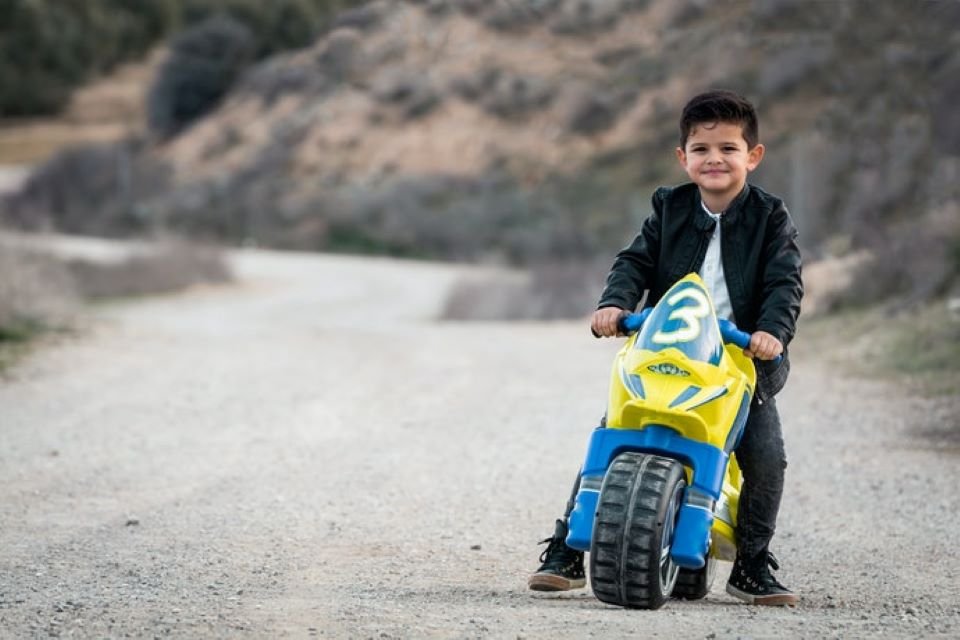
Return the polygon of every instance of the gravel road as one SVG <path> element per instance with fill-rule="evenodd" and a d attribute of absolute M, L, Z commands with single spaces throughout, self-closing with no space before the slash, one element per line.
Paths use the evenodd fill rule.
<path fill-rule="evenodd" d="M 930 406 L 887 383 L 847 379 L 819 362 L 815 345 L 797 342 L 793 378 L 780 399 L 791 466 L 775 549 L 784 566 L 779 576 L 804 597 L 796 609 L 758 609 L 739 604 L 723 592 L 723 578 L 704 602 L 672 602 L 659 611 L 627 611 L 603 605 L 586 590 L 558 595 L 528 593 L 524 583 L 564 502 L 592 426 L 602 411 L 613 342 L 594 342 L 583 324 L 440 323 L 434 319 L 459 270 L 444 266 L 250 251 L 234 256 L 239 285 L 98 307 L 89 315 L 88 330 L 39 350 L 0 381 L 0 637 L 273 637 L 415 638 L 664 637 L 960 637 L 960 542 L 957 452 L 913 437 L 917 416 L 929 416 Z"/>

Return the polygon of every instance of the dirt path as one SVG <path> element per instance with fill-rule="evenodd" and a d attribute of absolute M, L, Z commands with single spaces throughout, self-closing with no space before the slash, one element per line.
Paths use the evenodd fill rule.
<path fill-rule="evenodd" d="M 672 603 L 656 613 L 605 607 L 586 590 L 557 596 L 528 593 L 524 581 L 564 501 L 592 424 L 601 412 L 613 343 L 595 343 L 581 324 L 439 324 L 432 320 L 457 272 L 449 267 L 248 252 L 237 258 L 240 286 L 98 308 L 89 335 L 38 352 L 0 384 L 0 637 L 157 637 L 624 637 L 828 637 L 960 635 L 959 458 L 910 439 L 911 419 L 926 408 L 921 401 L 905 401 L 890 385 L 843 380 L 818 364 L 810 347 L 798 343 L 794 377 L 780 400 L 791 463 L 776 549 L 784 565 L 781 578 L 805 597 L 795 610 L 759 610 L 737 604 L 723 592 L 723 579 L 703 603 Z"/>

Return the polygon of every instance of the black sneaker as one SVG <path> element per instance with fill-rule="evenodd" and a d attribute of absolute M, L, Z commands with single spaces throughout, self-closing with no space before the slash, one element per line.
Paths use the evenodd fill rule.
<path fill-rule="evenodd" d="M 576 551 L 565 544 L 565 540 L 567 533 L 567 524 L 562 520 L 557 520 L 554 535 L 540 542 L 549 544 L 540 557 L 541 567 L 528 580 L 528 586 L 531 590 L 544 591 L 563 591 L 585 587 L 585 574 L 583 560 L 583 552 Z"/>
<path fill-rule="evenodd" d="M 795 606 L 799 601 L 799 597 L 777 581 L 769 569 L 779 570 L 779 563 L 771 552 L 764 552 L 751 562 L 742 562 L 739 554 L 734 564 L 730 578 L 726 587 L 727 593 L 739 599 L 751 604 L 777 606 Z"/>

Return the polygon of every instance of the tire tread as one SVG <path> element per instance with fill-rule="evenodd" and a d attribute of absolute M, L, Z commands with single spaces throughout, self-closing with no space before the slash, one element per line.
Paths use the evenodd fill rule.
<path fill-rule="evenodd" d="M 593 592 L 601 601 L 620 606 L 642 608 L 659 608 L 671 594 L 659 593 L 659 562 L 654 560 L 654 553 L 659 557 L 659 532 L 663 524 L 661 515 L 676 483 L 684 480 L 683 467 L 675 460 L 643 453 L 624 453 L 617 457 L 611 465 L 603 484 L 598 504 L 590 557 L 590 576 Z"/>

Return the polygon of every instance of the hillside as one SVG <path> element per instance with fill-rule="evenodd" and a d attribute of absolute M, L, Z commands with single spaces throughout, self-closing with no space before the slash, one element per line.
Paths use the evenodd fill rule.
<path fill-rule="evenodd" d="M 27 166 L 46 161 L 66 147 L 89 144 L 114 143 L 133 135 L 142 135 L 146 127 L 145 107 L 146 93 L 150 82 L 164 58 L 163 49 L 157 49 L 143 60 L 125 64 L 83 86 L 73 93 L 62 112 L 56 116 L 37 117 L 0 120 L 0 170 L 5 166 Z"/>
<path fill-rule="evenodd" d="M 910 7 L 867 2 L 807 3 L 796 0 L 762 0 L 721 3 L 663 0 L 545 0 L 526 2 L 403 2 L 382 0 L 342 15 L 335 29 L 306 49 L 268 59 L 245 75 L 216 111 L 166 143 L 145 141 L 63 157 L 44 168 L 6 208 L 8 219 L 25 228 L 49 225 L 75 232 L 127 235 L 163 229 L 235 243 L 531 264 L 610 255 L 647 214 L 650 188 L 683 179 L 672 158 L 678 109 L 693 92 L 718 85 L 741 91 L 758 103 L 768 156 L 755 181 L 788 199 L 810 257 L 840 256 L 859 248 L 895 257 L 873 266 L 882 277 L 877 290 L 900 289 L 927 296 L 949 287 L 958 270 L 960 125 L 952 100 L 960 63 L 957 4 L 929 2 Z M 908 224 L 917 242 L 900 241 Z"/>

